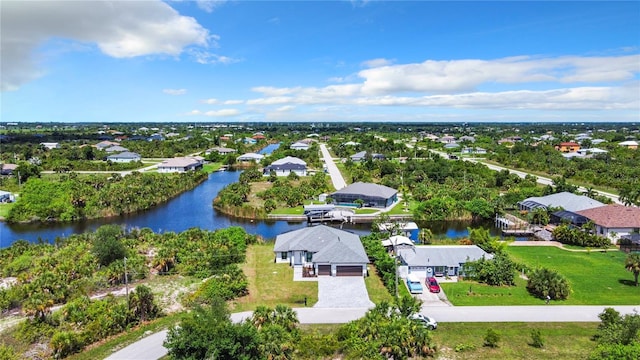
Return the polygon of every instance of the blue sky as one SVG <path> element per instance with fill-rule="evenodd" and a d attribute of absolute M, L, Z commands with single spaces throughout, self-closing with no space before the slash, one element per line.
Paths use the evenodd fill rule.
<path fill-rule="evenodd" d="M 215 122 L 282 121 L 340 122 L 359 121 L 413 122 L 474 121 L 521 122 L 544 121 L 567 122 L 613 121 L 640 122 L 640 2 L 539 2 L 503 1 L 499 2 L 305 1 L 29 1 L 3 0 L 1 4 L 1 122 Z"/>

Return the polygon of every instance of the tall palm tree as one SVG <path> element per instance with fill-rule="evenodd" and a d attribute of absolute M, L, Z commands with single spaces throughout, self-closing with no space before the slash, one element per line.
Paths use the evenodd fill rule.
<path fill-rule="evenodd" d="M 630 253 L 627 258 L 625 262 L 625 266 L 626 270 L 631 271 L 634 275 L 635 282 L 635 286 L 638 286 L 638 278 L 640 274 L 640 253 Z"/>

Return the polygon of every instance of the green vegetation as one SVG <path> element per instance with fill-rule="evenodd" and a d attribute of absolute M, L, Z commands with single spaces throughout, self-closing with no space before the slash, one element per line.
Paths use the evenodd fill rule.
<path fill-rule="evenodd" d="M 0 218 L 5 218 L 7 217 L 10 210 L 14 205 L 16 203 L 0 203 Z"/>
<path fill-rule="evenodd" d="M 202 171 L 176 174 L 141 173 L 135 172 L 124 177 L 114 173 L 108 178 L 101 176 L 79 177 L 72 173 L 56 182 L 35 178 L 29 179 L 22 189 L 21 195 L 10 210 L 7 218 L 8 222 L 45 221 L 69 221 L 114 216 L 148 209 L 173 197 L 180 193 L 191 189 L 207 178 L 207 174 Z"/>
<path fill-rule="evenodd" d="M 621 316 L 615 309 L 607 308 L 599 315 L 602 323 L 598 326 L 598 330 L 594 337 L 598 344 L 596 349 L 591 355 L 590 359 L 597 360 L 603 359 L 614 360 L 635 360 L 640 358 L 640 316 L 637 312 Z"/>
<path fill-rule="evenodd" d="M 365 279 L 365 285 L 371 301 L 375 303 L 379 303 L 383 301 L 391 302 L 393 298 L 381 280 L 376 269 L 374 265 L 369 265 L 369 275 Z"/>
<path fill-rule="evenodd" d="M 0 290 L 0 306 L 3 311 L 21 306 L 29 320 L 17 326 L 14 340 L 20 349 L 37 342 L 49 342 L 54 352 L 62 357 L 81 350 L 86 345 L 134 327 L 159 315 L 161 310 L 156 304 L 156 296 L 147 286 L 138 286 L 129 295 L 128 301 L 109 295 L 100 300 L 90 300 L 88 296 L 96 292 L 151 276 L 152 270 L 160 276 L 174 274 L 201 279 L 195 293 L 183 300 L 189 304 L 206 304 L 213 295 L 224 295 L 230 299 L 247 293 L 247 280 L 236 264 L 244 262 L 247 245 L 254 243 L 256 238 L 245 233 L 242 228 L 233 227 L 213 232 L 193 228 L 178 234 L 174 233 L 155 234 L 148 229 L 125 231 L 115 225 L 100 227 L 95 233 L 85 233 L 57 240 L 55 244 L 31 244 L 25 241 L 19 241 L 0 251 L 0 274 L 4 277 L 14 277 L 18 279 L 12 287 Z M 54 304 L 65 304 L 60 311 L 51 312 Z M 126 274 L 123 262 L 126 255 Z"/>
<path fill-rule="evenodd" d="M 571 290 L 570 286 L 566 278 L 555 270 L 544 268 L 538 268 L 528 273 L 527 290 L 533 295 L 541 299 L 556 300 L 564 300 L 568 298 Z"/>

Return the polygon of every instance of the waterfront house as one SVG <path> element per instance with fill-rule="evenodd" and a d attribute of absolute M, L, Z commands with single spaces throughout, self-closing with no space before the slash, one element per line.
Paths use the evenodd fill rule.
<path fill-rule="evenodd" d="M 453 276 L 459 276 L 464 275 L 464 264 L 470 261 L 476 261 L 482 258 L 488 259 L 492 259 L 493 255 L 487 253 L 476 245 L 426 245 L 422 246 L 402 247 L 397 249 L 397 254 L 399 259 L 400 265 L 398 269 L 400 276 L 404 278 L 410 274 L 419 278 Z"/>
<path fill-rule="evenodd" d="M 197 170 L 202 169 L 204 162 L 201 157 L 177 157 L 175 158 L 167 159 L 158 165 L 158 172 L 163 173 L 182 172 L 193 171 Z"/>
<path fill-rule="evenodd" d="M 611 242 L 615 244 L 621 236 L 629 235 L 640 232 L 640 208 L 636 207 L 626 206 L 618 204 L 613 204 L 579 211 L 576 214 L 582 215 L 594 223 L 596 227 L 595 232 L 597 235 L 609 238 Z"/>
<path fill-rule="evenodd" d="M 265 156 L 261 154 L 253 153 L 247 153 L 235 158 L 239 162 L 252 162 L 259 163 Z"/>
<path fill-rule="evenodd" d="M 323 225 L 318 225 L 288 232 L 277 236 L 274 245 L 275 263 L 287 263 L 292 266 L 312 267 L 316 275 L 342 276 L 367 276 L 368 257 L 358 235 Z"/>
<path fill-rule="evenodd" d="M 299 176 L 306 176 L 307 172 L 307 166 L 306 162 L 296 157 L 287 156 L 285 158 L 277 160 L 273 162 L 268 166 L 263 169 L 263 175 L 270 175 L 273 170 L 276 176 L 287 176 L 291 173 L 295 173 Z"/>
<path fill-rule="evenodd" d="M 397 202 L 397 190 L 383 185 L 370 183 L 356 182 L 329 195 L 335 204 L 341 205 L 356 206 L 356 201 L 361 199 L 364 203 L 364 206 L 373 207 L 380 207 L 382 208 L 390 206 Z"/>
<path fill-rule="evenodd" d="M 208 149 L 205 151 L 205 155 L 208 155 L 212 153 L 216 153 L 222 155 L 226 155 L 234 153 L 238 152 L 237 151 L 236 149 L 223 147 L 213 147 L 215 148 Z"/>
<path fill-rule="evenodd" d="M 530 197 L 518 202 L 519 210 L 524 211 L 531 211 L 540 208 L 546 209 L 551 208 L 561 208 L 568 211 L 574 212 L 604 206 L 605 204 L 583 195 L 578 195 L 567 192 L 562 192 L 541 197 Z"/>

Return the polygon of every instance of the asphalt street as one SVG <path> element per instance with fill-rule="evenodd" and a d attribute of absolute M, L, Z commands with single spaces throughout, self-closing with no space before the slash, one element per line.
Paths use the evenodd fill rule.
<path fill-rule="evenodd" d="M 454 322 L 599 322 L 598 314 L 606 307 L 613 307 L 622 314 L 629 314 L 640 310 L 640 304 L 633 306 L 566 306 L 553 304 L 537 306 L 470 306 L 448 307 L 423 307 L 421 313 L 435 318 L 439 323 Z M 346 323 L 362 317 L 369 308 L 295 308 L 299 321 L 304 324 L 333 324 Z M 106 359 L 111 360 L 156 360 L 166 355 L 167 351 L 162 345 L 167 333 L 166 330 L 149 336 L 116 352 Z M 233 322 L 239 322 L 250 317 L 252 312 L 243 312 L 230 315 Z"/>

